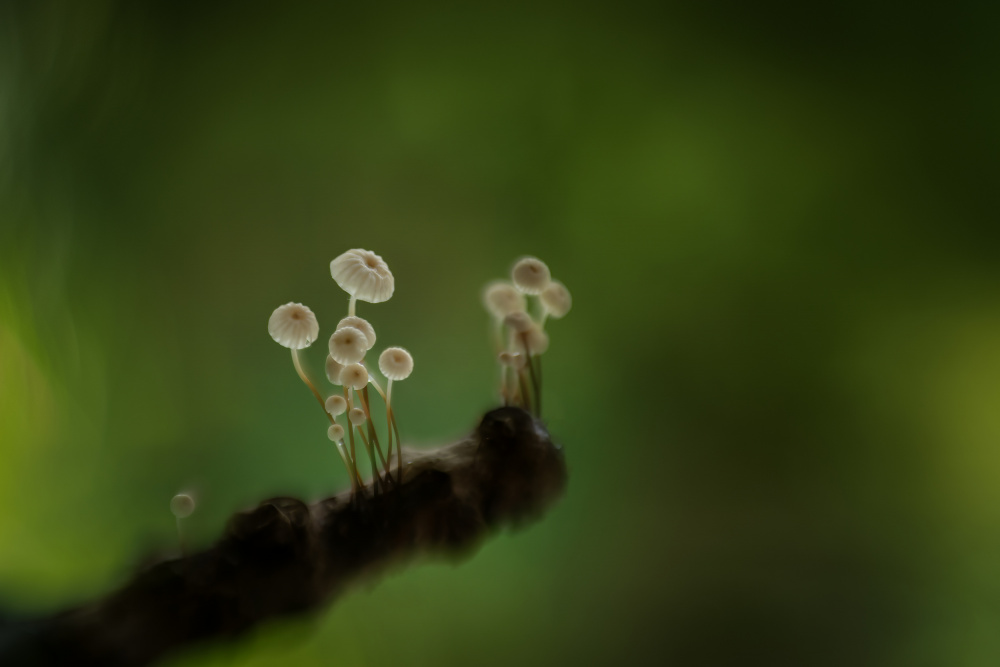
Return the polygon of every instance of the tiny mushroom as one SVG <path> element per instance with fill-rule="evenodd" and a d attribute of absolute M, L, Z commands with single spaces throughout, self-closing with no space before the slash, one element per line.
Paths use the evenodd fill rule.
<path fill-rule="evenodd" d="M 369 378 L 367 370 L 361 363 L 354 363 L 346 366 L 341 374 L 341 380 L 344 386 L 352 389 L 359 390 L 363 389 L 368 384 Z"/>
<path fill-rule="evenodd" d="M 357 300 L 373 303 L 380 303 L 390 299 L 394 291 L 394 278 L 385 261 L 378 255 L 368 250 L 352 248 L 331 261 L 331 275 L 340 287 L 350 295 L 349 316 L 355 315 L 355 305 Z"/>
<path fill-rule="evenodd" d="M 342 319 L 337 326 L 337 330 L 347 327 L 353 327 L 361 331 L 364 335 L 366 339 L 366 349 L 369 350 L 375 345 L 376 339 L 376 334 L 373 326 L 366 319 L 356 316 L 349 316 Z"/>
<path fill-rule="evenodd" d="M 327 398 L 325 405 L 327 412 L 334 417 L 341 415 L 347 411 L 347 401 L 342 395 L 334 394 Z"/>
<path fill-rule="evenodd" d="M 511 313 L 526 310 L 525 296 L 510 283 L 505 281 L 494 281 L 486 286 L 482 296 L 484 305 L 493 316 L 500 320 Z"/>
<path fill-rule="evenodd" d="M 306 348 L 315 341 L 319 333 L 319 326 L 314 314 L 307 306 L 297 303 L 288 303 L 275 309 L 269 319 L 268 330 L 272 338 L 281 345 L 294 350 Z"/>
<path fill-rule="evenodd" d="M 551 274 L 546 264 L 537 258 L 533 257 L 524 257 L 515 264 L 512 270 L 512 277 L 514 285 L 523 293 L 531 295 L 537 295 L 541 293 L 551 280 Z"/>
<path fill-rule="evenodd" d="M 361 330 L 351 326 L 338 329 L 330 338 L 329 343 L 330 356 L 340 364 L 354 364 L 360 362 L 364 357 L 367 350 L 367 338 Z"/>

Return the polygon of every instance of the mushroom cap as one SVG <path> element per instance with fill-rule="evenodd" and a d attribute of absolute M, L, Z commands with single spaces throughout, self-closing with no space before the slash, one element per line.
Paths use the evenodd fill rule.
<path fill-rule="evenodd" d="M 519 332 L 514 338 L 515 347 L 522 355 L 539 355 L 544 353 L 549 347 L 549 336 L 536 325 L 524 332 Z"/>
<path fill-rule="evenodd" d="M 329 396 L 325 402 L 325 409 L 331 416 L 335 417 L 340 415 L 347 411 L 347 402 L 343 395 L 334 394 Z"/>
<path fill-rule="evenodd" d="M 367 340 L 366 349 L 369 350 L 373 347 L 376 341 L 376 335 L 373 326 L 366 320 L 357 316 L 349 316 L 342 319 L 337 325 L 337 329 L 348 327 L 353 327 L 361 331 Z"/>
<path fill-rule="evenodd" d="M 512 330 L 519 333 L 526 332 L 535 326 L 533 321 L 529 315 L 523 311 L 517 311 L 507 315 L 504 319 L 504 324 Z"/>
<path fill-rule="evenodd" d="M 170 502 L 170 509 L 176 518 L 181 519 L 188 517 L 194 512 L 196 505 L 194 498 L 190 495 L 185 493 L 181 493 L 174 496 Z"/>
<path fill-rule="evenodd" d="M 572 297 L 568 289 L 559 281 L 553 280 L 539 295 L 540 300 L 549 315 L 556 319 L 561 318 L 567 314 L 572 306 Z"/>
<path fill-rule="evenodd" d="M 410 353 L 402 347 L 391 347 L 385 349 L 381 354 L 379 358 L 379 368 L 382 373 L 388 380 L 399 381 L 406 379 L 412 373 L 413 367 L 413 359 Z"/>
<path fill-rule="evenodd" d="M 505 281 L 495 281 L 488 284 L 484 289 L 482 295 L 483 302 L 488 311 L 496 318 L 501 319 L 512 312 L 525 311 L 526 307 L 525 297 L 514 285 Z"/>
<path fill-rule="evenodd" d="M 512 367 L 519 370 L 526 365 L 526 359 L 521 353 L 504 350 L 499 353 L 498 360 L 502 365 Z"/>
<path fill-rule="evenodd" d="M 358 300 L 374 303 L 387 301 L 394 293 L 394 278 L 385 261 L 378 255 L 371 251 L 362 249 L 351 249 L 331 261 L 331 275 L 340 287 Z"/>
<path fill-rule="evenodd" d="M 331 355 L 327 355 L 325 370 L 329 381 L 335 385 L 341 385 L 342 383 L 340 379 L 344 366 L 337 361 Z"/>
<path fill-rule="evenodd" d="M 514 264 L 512 271 L 513 282 L 517 289 L 529 295 L 537 295 L 548 285 L 551 279 L 550 271 L 546 264 L 536 257 L 524 257 Z"/>
<path fill-rule="evenodd" d="M 319 325 L 313 312 L 305 305 L 298 303 L 290 302 L 275 309 L 269 318 L 268 331 L 272 338 L 282 346 L 292 349 L 303 349 L 309 346 L 317 339 L 319 332 Z"/>
<path fill-rule="evenodd" d="M 355 426 L 362 424 L 364 424 L 367 420 L 366 414 L 362 408 L 355 407 L 350 410 L 348 417 L 351 424 Z"/>
<path fill-rule="evenodd" d="M 367 370 L 361 363 L 355 363 L 345 366 L 341 376 L 341 380 L 344 386 L 358 390 L 362 389 L 367 385 L 369 378 Z"/>
<path fill-rule="evenodd" d="M 351 326 L 338 329 L 329 339 L 330 356 L 340 364 L 352 364 L 362 361 L 367 350 L 367 338 L 361 330 Z"/>
<path fill-rule="evenodd" d="M 339 424 L 334 423 L 330 426 L 327 433 L 328 437 L 331 441 L 336 442 L 340 441 L 344 436 L 345 432 L 343 427 Z"/>

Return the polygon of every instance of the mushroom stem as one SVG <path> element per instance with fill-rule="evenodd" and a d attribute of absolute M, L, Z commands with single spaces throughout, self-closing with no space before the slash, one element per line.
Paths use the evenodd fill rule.
<path fill-rule="evenodd" d="M 176 517 L 176 522 L 178 537 L 179 548 L 182 556 L 187 556 L 187 546 L 182 524 L 183 520 L 180 516 Z"/>
<path fill-rule="evenodd" d="M 356 475 L 358 481 L 360 490 L 362 490 L 366 487 L 360 477 L 357 467 L 357 462 L 354 435 L 354 430 L 353 425 L 350 424 L 350 420 L 348 418 L 348 431 L 350 446 L 350 456 L 352 461 L 355 477 Z M 348 410 L 352 408 L 352 403 L 349 389 L 345 385 L 344 390 L 344 395 L 348 405 Z"/>
<path fill-rule="evenodd" d="M 521 407 L 530 411 L 531 407 L 531 398 L 523 369 L 519 369 L 517 372 L 520 389 L 521 399 Z"/>
<path fill-rule="evenodd" d="M 309 388 L 319 403 L 323 412 L 332 424 L 334 423 L 333 417 L 326 411 L 325 402 L 322 396 L 303 369 L 301 362 L 298 356 L 299 349 L 291 349 L 293 364 L 299 376 L 302 380 Z"/>
<path fill-rule="evenodd" d="M 357 485 L 354 473 L 353 472 L 352 467 L 344 448 L 343 442 L 342 440 L 335 443 L 336 448 L 348 471 L 351 483 L 352 494 L 357 491 Z"/>
<path fill-rule="evenodd" d="M 401 439 L 393 412 L 387 408 L 392 427 L 395 432 L 397 443 L 396 449 L 397 451 L 397 480 L 399 485 L 401 486 L 403 482 L 403 465 L 401 443 Z"/>
<path fill-rule="evenodd" d="M 387 391 L 383 395 L 386 405 L 387 428 L 389 441 L 389 460 L 391 461 L 393 441 L 393 432 L 392 427 L 393 419 L 391 407 L 391 396 L 393 384 L 392 378 L 387 379 Z M 397 442 L 396 445 L 398 451 L 397 458 L 401 469 L 401 442 Z M 401 483 L 401 478 L 397 478 L 397 483 Z M 389 466 L 385 469 L 389 472 Z"/>
<path fill-rule="evenodd" d="M 372 470 L 372 478 L 373 492 L 377 493 L 379 487 L 384 486 L 383 481 L 377 470 L 377 466 L 373 449 L 360 424 L 351 428 L 357 428 L 359 438 L 361 439 L 366 449 Z"/>
<path fill-rule="evenodd" d="M 383 467 L 388 475 L 388 469 L 386 458 L 381 449 L 379 441 L 372 420 L 368 391 L 366 386 L 360 394 L 363 408 L 366 414 L 367 420 L 369 439 L 373 444 L 377 451 Z"/>
<path fill-rule="evenodd" d="M 523 345 L 529 371 L 534 398 L 535 407 L 534 410 L 536 416 L 541 416 L 541 406 L 540 383 L 539 376 L 535 372 L 533 359 L 526 334 L 519 334 Z M 530 410 L 531 407 L 529 402 L 525 407 Z"/>
<path fill-rule="evenodd" d="M 356 296 L 352 294 L 349 301 L 349 305 L 348 316 L 355 316 L 356 312 L 356 302 L 357 300 Z"/>

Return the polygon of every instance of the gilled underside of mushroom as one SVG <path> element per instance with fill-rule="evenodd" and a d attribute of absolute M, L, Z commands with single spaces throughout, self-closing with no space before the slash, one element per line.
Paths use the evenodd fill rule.
<path fill-rule="evenodd" d="M 457 443 L 434 450 L 408 453 L 403 486 L 384 494 L 353 497 L 347 492 L 309 504 L 294 498 L 275 498 L 232 516 L 222 538 L 208 550 L 182 558 L 162 561 L 140 572 L 118 590 L 101 599 L 55 615 L 37 619 L 0 622 L 0 665 L 74 665 L 95 664 L 124 667 L 150 664 L 185 647 L 208 641 L 234 639 L 268 619 L 305 613 L 327 606 L 341 591 L 390 567 L 424 555 L 452 558 L 468 556 L 491 532 L 536 518 L 563 493 L 567 475 L 562 449 L 552 442 L 543 424 L 519 407 L 502 407 L 486 414 L 474 433 Z"/>

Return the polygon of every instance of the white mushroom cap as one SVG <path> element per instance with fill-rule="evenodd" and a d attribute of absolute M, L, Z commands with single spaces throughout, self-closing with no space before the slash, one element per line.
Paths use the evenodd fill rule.
<path fill-rule="evenodd" d="M 394 278 L 386 263 L 379 255 L 365 249 L 351 249 L 331 261 L 331 275 L 340 287 L 358 300 L 374 303 L 387 301 L 394 293 Z"/>
<path fill-rule="evenodd" d="M 379 368 L 382 373 L 388 380 L 399 381 L 406 379 L 412 373 L 413 367 L 413 359 L 410 353 L 402 347 L 391 347 L 384 350 L 379 357 Z"/>
<path fill-rule="evenodd" d="M 326 361 L 326 366 L 325 368 L 328 379 L 333 385 L 342 385 L 341 379 L 340 379 L 344 366 L 338 362 L 330 355 L 328 355 Z"/>
<path fill-rule="evenodd" d="M 505 366 L 510 366 L 516 369 L 522 369 L 526 364 L 525 356 L 517 352 L 507 351 L 506 350 L 500 352 L 498 356 L 498 361 Z"/>
<path fill-rule="evenodd" d="M 193 513 L 196 507 L 196 503 L 192 495 L 181 493 L 176 495 L 171 499 L 170 506 L 171 511 L 177 519 L 182 519 L 188 517 Z"/>
<path fill-rule="evenodd" d="M 496 318 L 501 319 L 512 312 L 525 311 L 526 305 L 524 295 L 508 282 L 504 281 L 495 281 L 490 283 L 484 288 L 482 296 L 483 302 L 488 311 Z"/>
<path fill-rule="evenodd" d="M 363 409 L 356 407 L 351 409 L 348 416 L 349 420 L 352 425 L 357 426 L 363 424 L 367 421 L 366 415 Z"/>
<path fill-rule="evenodd" d="M 331 416 L 336 417 L 347 411 L 347 402 L 343 395 L 333 394 L 327 398 L 325 405 L 325 409 Z"/>
<path fill-rule="evenodd" d="M 355 363 L 346 366 L 341 374 L 341 380 L 344 386 L 358 390 L 362 389 L 367 385 L 369 378 L 367 370 L 361 363 Z"/>
<path fill-rule="evenodd" d="M 352 364 L 362 361 L 367 350 L 367 339 L 362 330 L 349 326 L 337 330 L 330 338 L 329 343 L 330 356 L 336 361 L 342 364 Z"/>
<path fill-rule="evenodd" d="M 367 340 L 366 349 L 369 350 L 375 345 L 376 339 L 375 331 L 372 325 L 366 320 L 357 316 L 349 316 L 342 319 L 338 324 L 337 330 L 347 327 L 353 327 L 361 331 Z"/>
<path fill-rule="evenodd" d="M 512 277 L 514 285 L 522 292 L 532 295 L 537 295 L 548 285 L 551 279 L 551 274 L 546 264 L 537 258 L 533 257 L 525 257 L 518 261 L 512 269 Z"/>
<path fill-rule="evenodd" d="M 549 347 L 549 336 L 536 325 L 524 332 L 518 333 L 514 338 L 516 349 L 523 354 L 539 355 L 544 353 Z"/>
<path fill-rule="evenodd" d="M 331 441 L 336 442 L 340 441 L 344 436 L 345 432 L 343 427 L 339 424 L 332 424 L 328 429 L 328 437 Z"/>
<path fill-rule="evenodd" d="M 567 314 L 571 308 L 572 304 L 572 297 L 568 289 L 560 281 L 553 281 L 540 293 L 540 300 L 549 316 L 557 319 L 561 318 Z"/>
<path fill-rule="evenodd" d="M 529 315 L 523 311 L 517 311 L 507 315 L 504 319 L 504 324 L 512 330 L 519 333 L 526 332 L 535 326 L 533 321 Z"/>
<path fill-rule="evenodd" d="M 319 332 L 319 326 L 315 316 L 309 308 L 299 303 L 288 303 L 275 309 L 269 319 L 268 330 L 272 338 L 282 346 L 292 349 L 303 349 L 309 346 L 317 339 Z"/>

